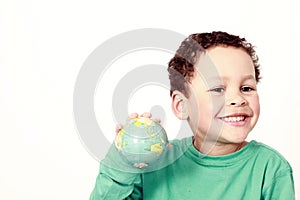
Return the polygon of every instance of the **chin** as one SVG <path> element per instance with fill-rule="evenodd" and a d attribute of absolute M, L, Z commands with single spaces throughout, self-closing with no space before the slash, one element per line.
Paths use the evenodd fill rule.
<path fill-rule="evenodd" d="M 227 140 L 227 144 L 228 143 L 238 144 L 243 142 L 247 139 L 248 135 L 248 133 L 233 133 L 235 134 L 230 133 L 228 134 L 227 132 L 227 135 L 223 135 L 223 137 L 226 142 Z M 220 136 L 221 138 L 222 136 L 222 135 Z"/>

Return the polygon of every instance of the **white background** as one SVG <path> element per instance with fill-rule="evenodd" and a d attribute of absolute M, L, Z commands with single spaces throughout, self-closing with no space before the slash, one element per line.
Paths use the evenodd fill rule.
<path fill-rule="evenodd" d="M 259 122 L 249 138 L 263 142 L 273 147 L 286 157 L 293 168 L 297 196 L 300 197 L 300 162 L 298 153 L 300 149 L 300 126 L 299 61 L 300 32 L 299 25 L 299 4 L 296 0 L 274 1 L 260 1 L 256 0 L 242 1 L 182 1 L 177 3 L 173 1 L 130 1 L 72 1 L 68 0 L 34 1 L 1 0 L 0 5 L 0 142 L 0 199 L 17 200 L 87 199 L 93 188 L 98 171 L 98 163 L 86 150 L 80 140 L 74 123 L 72 106 L 74 85 L 81 66 L 89 54 L 103 42 L 120 33 L 140 28 L 160 28 L 172 30 L 187 35 L 197 32 L 220 30 L 243 36 L 256 46 L 262 68 L 262 80 L 259 86 L 262 110 Z"/>

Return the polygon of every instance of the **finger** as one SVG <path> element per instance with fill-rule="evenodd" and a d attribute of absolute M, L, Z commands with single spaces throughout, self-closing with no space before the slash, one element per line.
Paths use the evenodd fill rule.
<path fill-rule="evenodd" d="M 117 124 L 115 130 L 116 134 L 118 134 L 118 132 L 124 127 L 120 124 Z"/>
<path fill-rule="evenodd" d="M 151 118 L 152 116 L 152 114 L 148 112 L 144 112 L 141 116 L 147 118 Z"/>
<path fill-rule="evenodd" d="M 132 113 L 129 115 L 129 119 L 133 119 L 138 117 L 138 114 L 136 113 Z"/>
<path fill-rule="evenodd" d="M 157 123 L 161 123 L 161 119 L 156 119 L 158 118 L 152 120 L 156 121 Z"/>

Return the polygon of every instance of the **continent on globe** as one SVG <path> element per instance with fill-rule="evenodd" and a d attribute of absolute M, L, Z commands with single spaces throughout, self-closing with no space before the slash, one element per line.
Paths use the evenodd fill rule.
<path fill-rule="evenodd" d="M 135 167 L 140 168 L 146 167 L 150 165 L 153 165 L 160 160 L 163 154 L 167 149 L 168 144 L 168 140 L 167 135 L 163 127 L 157 122 L 149 118 L 142 117 L 138 117 L 130 120 L 119 132 L 116 137 L 115 142 L 115 146 L 121 154 L 129 163 Z"/>

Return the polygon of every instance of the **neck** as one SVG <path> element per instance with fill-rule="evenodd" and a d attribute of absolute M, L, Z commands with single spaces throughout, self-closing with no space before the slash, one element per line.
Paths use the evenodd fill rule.
<path fill-rule="evenodd" d="M 236 152 L 237 151 L 244 147 L 244 146 L 249 142 L 245 141 L 238 143 L 223 143 L 215 141 L 201 141 L 201 140 L 194 137 L 193 142 L 194 147 L 200 152 L 207 155 L 214 156 L 220 156 L 225 155 Z"/>

